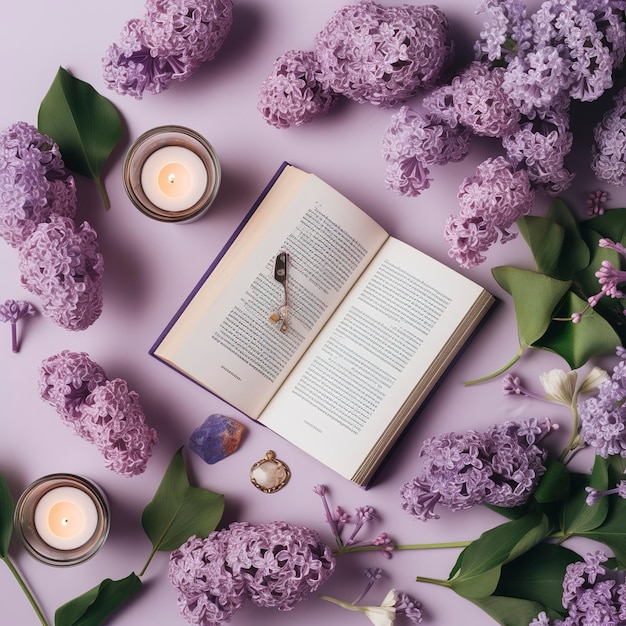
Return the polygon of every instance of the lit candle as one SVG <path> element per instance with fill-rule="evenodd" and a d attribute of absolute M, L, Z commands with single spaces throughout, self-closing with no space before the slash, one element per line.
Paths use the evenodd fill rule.
<path fill-rule="evenodd" d="M 144 163 L 141 174 L 141 185 L 148 199 L 161 209 L 178 212 L 186 210 L 195 205 L 204 194 L 208 181 L 208 174 L 203 162 L 192 150 L 179 146 L 167 146 L 159 149 L 149 156 Z"/>
<path fill-rule="evenodd" d="M 91 497 L 81 490 L 73 487 L 58 487 L 48 492 L 40 499 L 35 508 L 34 517 L 35 528 L 43 541 L 52 547 L 62 550 L 68 550 L 75 549 L 85 544 L 93 535 L 97 528 L 98 522 L 98 513 L 95 505 Z"/>
<path fill-rule="evenodd" d="M 146 132 L 135 141 L 126 155 L 123 180 L 128 196 L 135 206 L 145 214 L 160 221 L 173 222 L 193 221 L 205 213 L 215 199 L 221 180 L 221 168 L 214 150 L 206 139 L 193 130 L 180 126 L 161 126 Z"/>
<path fill-rule="evenodd" d="M 31 484 L 20 497 L 16 505 L 14 517 L 16 533 L 20 538 L 28 551 L 39 560 L 52 565 L 71 565 L 82 562 L 92 557 L 102 546 L 108 535 L 110 524 L 110 513 L 107 499 L 102 491 L 93 483 L 84 478 L 70 474 L 52 474 L 39 479 Z"/>

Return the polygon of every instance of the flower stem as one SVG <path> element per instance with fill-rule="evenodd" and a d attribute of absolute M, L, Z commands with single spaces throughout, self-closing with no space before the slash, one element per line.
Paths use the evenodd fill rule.
<path fill-rule="evenodd" d="M 144 575 L 152 560 L 158 550 L 158 546 L 154 546 L 151 551 L 146 562 L 141 570 L 138 574 L 139 579 L 140 578 Z"/>
<path fill-rule="evenodd" d="M 451 582 L 447 580 L 424 577 L 418 576 L 415 578 L 416 582 L 421 582 L 438 585 L 448 588 L 452 588 Z"/>
<path fill-rule="evenodd" d="M 458 541 L 456 542 L 451 542 L 419 544 L 400 544 L 394 546 L 393 551 L 408 550 L 424 550 L 433 549 L 456 548 L 462 548 L 467 547 L 472 541 Z M 360 546 L 356 546 L 343 546 L 334 553 L 335 555 L 339 555 L 351 553 L 373 551 L 380 551 L 382 546 L 372 545 L 364 545 Z"/>
<path fill-rule="evenodd" d="M 40 621 L 43 626 L 48 626 L 48 623 L 37 602 L 27 586 L 25 582 L 7 555 L 3 559 L 9 569 L 25 594 L 28 600 Z"/>
<path fill-rule="evenodd" d="M 110 200 L 107 192 L 104 185 L 101 180 L 99 176 L 97 176 L 93 179 L 100 194 L 104 205 L 105 210 L 109 210 L 111 206 Z"/>
<path fill-rule="evenodd" d="M 11 324 L 12 346 L 12 352 L 17 353 L 19 349 L 18 345 L 17 336 L 17 322 L 12 322 Z"/>
<path fill-rule="evenodd" d="M 504 372 L 517 362 L 521 357 L 524 351 L 524 347 L 520 346 L 519 350 L 513 358 L 503 366 L 491 374 L 484 377 L 464 382 L 464 386 L 469 386 L 480 383 L 485 382 L 492 379 L 496 377 Z"/>
<path fill-rule="evenodd" d="M 573 418 L 572 436 L 568 444 L 561 453 L 558 460 L 566 465 L 570 462 L 576 451 L 581 447 L 582 442 L 579 431 L 579 415 L 577 407 L 577 403 L 578 393 L 575 393 L 572 399 L 570 407 L 572 412 Z"/>

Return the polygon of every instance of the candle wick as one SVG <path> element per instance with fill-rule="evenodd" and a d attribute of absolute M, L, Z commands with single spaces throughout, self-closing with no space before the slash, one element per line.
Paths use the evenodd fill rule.
<path fill-rule="evenodd" d="M 63 526 L 67 526 L 69 523 L 69 519 L 67 518 L 63 518 L 61 522 Z"/>
<path fill-rule="evenodd" d="M 173 174 L 169 174 L 168 178 L 168 182 L 171 184 L 175 182 L 175 174 L 171 173 Z"/>

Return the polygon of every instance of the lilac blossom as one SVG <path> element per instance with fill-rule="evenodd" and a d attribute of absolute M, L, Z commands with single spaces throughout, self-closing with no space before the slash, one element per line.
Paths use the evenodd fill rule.
<path fill-rule="evenodd" d="M 597 455 L 606 458 L 612 455 L 619 455 L 626 458 L 626 386 L 626 352 L 620 347 L 618 354 L 620 360 L 613 370 L 610 378 L 599 385 L 597 396 L 588 398 L 579 404 L 580 428 L 581 439 L 588 445 L 594 448 Z"/>
<path fill-rule="evenodd" d="M 19 346 L 17 338 L 17 322 L 24 317 L 35 315 L 36 311 L 34 305 L 28 301 L 8 299 L 4 303 L 0 304 L 0 322 L 8 323 L 11 325 L 12 345 L 12 351 L 16 354 L 19 350 Z"/>
<path fill-rule="evenodd" d="M 248 599 L 258 606 L 289 611 L 324 584 L 334 572 L 335 562 L 329 547 L 323 543 L 316 532 L 305 527 L 281 522 L 254 525 L 246 522 L 235 522 L 225 529 L 211 533 L 206 539 L 191 538 L 170 556 L 169 579 L 178 592 L 178 604 L 180 612 L 190 623 L 202 626 L 216 626 L 224 621 L 229 621 L 234 612 Z"/>
<path fill-rule="evenodd" d="M 323 543 L 316 532 L 305 527 L 277 521 L 271 523 L 252 525 L 244 523 L 236 523 L 230 527 L 230 534 L 236 538 L 228 543 L 226 560 L 233 572 L 243 577 L 247 596 L 255 605 L 286 611 L 292 610 L 299 602 L 319 588 L 334 572 L 335 560 L 329 547 Z"/>
<path fill-rule="evenodd" d="M 521 0 L 481 0 L 476 10 L 476 14 L 485 13 L 490 19 L 485 21 L 475 46 L 475 55 L 477 59 L 492 62 L 499 62 L 510 63 L 517 54 L 529 48 L 530 44 L 532 24 L 528 17 L 525 3 Z"/>
<path fill-rule="evenodd" d="M 21 274 L 21 282 L 24 287 L 42 299 L 42 313 L 67 330 L 84 330 L 94 323 L 101 314 L 103 304 L 102 293 L 103 258 L 99 251 L 96 233 L 87 221 L 78 226 L 70 218 L 52 215 L 48 222 L 40 223 L 32 234 L 19 248 L 19 267 Z"/>
<path fill-rule="evenodd" d="M 460 125 L 452 126 L 441 120 L 434 114 L 423 115 L 407 106 L 403 106 L 392 116 L 384 134 L 382 144 L 382 153 L 387 165 L 385 181 L 387 188 L 401 195 L 416 196 L 430 186 L 430 165 L 443 165 L 452 161 L 458 161 L 465 157 L 469 150 L 469 131 Z"/>
<path fill-rule="evenodd" d="M 323 485 L 316 485 L 313 490 L 320 497 L 324 510 L 324 519 L 330 528 L 340 553 L 364 550 L 379 550 L 385 558 L 390 558 L 395 545 L 386 532 L 382 532 L 371 539 L 357 541 L 357 537 L 366 526 L 376 518 L 376 510 L 370 506 L 361 506 L 356 508 L 353 516 L 348 515 L 341 507 L 336 507 L 335 512 L 331 512 L 331 508 L 328 499 L 328 489 Z M 349 526 L 353 526 L 347 538 L 343 538 L 344 532 Z"/>
<path fill-rule="evenodd" d="M 269 125 L 279 128 L 286 128 L 292 125 L 298 126 L 309 122 L 317 116 L 325 113 L 337 102 L 338 96 L 322 86 L 322 77 L 320 65 L 313 52 L 291 50 L 280 55 L 274 62 L 272 73 L 265 79 L 260 88 L 257 108 Z"/>
<path fill-rule="evenodd" d="M 587 625 L 618 626 L 622 625 L 626 619 L 626 585 L 623 571 L 611 570 L 601 564 L 609 559 L 604 553 L 599 551 L 586 554 L 584 561 L 577 561 L 567 566 L 563 582 L 563 592 L 562 603 L 568 615 L 563 619 L 550 620 L 545 612 L 541 612 L 530 624 L 530 626 L 583 626 Z"/>
<path fill-rule="evenodd" d="M 94 444 L 104 457 L 106 468 L 122 476 L 132 477 L 143 473 L 152 454 L 153 448 L 158 442 L 157 432 L 147 424 L 144 412 L 136 392 L 129 390 L 127 382 L 118 378 L 103 383 L 94 389 L 83 408 L 81 422 L 81 427 L 86 434 L 84 438 Z"/>
<path fill-rule="evenodd" d="M 361 103 L 366 102 L 386 108 L 393 106 L 416 94 L 420 88 L 434 85 L 452 57 L 453 46 L 449 36 L 449 23 L 444 13 L 434 5 L 416 6 L 408 5 L 385 7 L 370 0 L 363 0 L 358 3 L 345 6 L 337 11 L 315 38 L 315 54 L 320 64 L 325 88 Z"/>
<path fill-rule="evenodd" d="M 547 195 L 556 196 L 570 186 L 574 176 L 564 165 L 565 159 L 571 150 L 574 135 L 569 130 L 569 115 L 567 108 L 563 107 L 550 107 L 521 117 L 517 124 L 502 139 L 502 144 L 510 161 L 515 165 L 525 169 L 532 185 Z"/>
<path fill-rule="evenodd" d="M 455 259 L 460 266 L 467 268 L 475 267 L 486 259 L 483 253 L 491 247 L 499 238 L 502 244 L 514 238 L 516 233 L 509 232 L 515 221 L 530 212 L 534 196 L 526 170 L 516 170 L 513 164 L 504 157 L 500 156 L 494 159 L 489 158 L 479 165 L 474 175 L 463 180 L 457 196 L 461 207 L 459 214 L 448 217 L 443 238 L 450 244 L 449 256 Z"/>
<path fill-rule="evenodd" d="M 491 68 L 486 64 L 475 61 L 451 81 L 451 93 L 453 106 L 457 112 L 459 122 L 471 130 L 474 134 L 492 137 L 501 137 L 511 131 L 517 124 L 519 113 L 503 86 L 503 82 L 505 70 L 501 67 Z"/>
<path fill-rule="evenodd" d="M 595 276 L 598 280 L 600 287 L 600 291 L 586 299 L 588 303 L 586 309 L 573 313 L 571 317 L 574 323 L 579 323 L 587 308 L 595 308 L 602 297 L 607 296 L 614 299 L 621 300 L 626 297 L 625 293 L 620 289 L 620 285 L 626 282 L 626 272 L 614 266 L 610 261 L 605 259 L 601 263 L 600 268 L 595 272 Z M 615 243 L 611 239 L 605 238 L 601 238 L 598 242 L 598 247 L 612 249 L 626 259 L 626 248 L 619 242 Z M 622 311 L 626 314 L 626 310 Z"/>
<path fill-rule="evenodd" d="M 98 386 L 104 383 L 107 379 L 106 373 L 102 367 L 91 359 L 87 353 L 64 350 L 59 353 L 49 357 L 40 363 L 39 372 L 39 391 L 42 399 L 54 407 L 58 414 L 82 436 L 86 435 L 81 423 L 82 413 L 86 400 Z"/>
<path fill-rule="evenodd" d="M 106 85 L 122 95 L 127 94 L 140 100 L 146 91 L 156 94 L 167 88 L 173 80 L 183 81 L 196 72 L 201 65 L 214 57 L 222 46 L 232 26 L 232 0 L 146 0 L 144 17 L 130 19 L 123 27 L 118 42 L 110 45 L 103 58 L 103 74 Z"/>
<path fill-rule="evenodd" d="M 583 0 L 545 0 L 530 18 L 530 29 L 525 25 L 523 39 L 517 40 L 518 48 L 517 53 L 507 66 L 505 80 L 507 90 L 522 112 L 526 114 L 551 107 L 565 96 L 582 101 L 594 101 L 613 84 L 612 71 L 621 65 L 626 48 L 626 31 L 618 9 L 612 3 Z"/>
<path fill-rule="evenodd" d="M 178 593 L 177 604 L 180 614 L 190 623 L 199 626 L 219 626 L 225 622 L 229 622 L 233 615 L 245 602 L 244 585 L 242 576 L 235 576 L 226 564 L 226 551 L 228 531 L 214 531 L 206 540 L 194 536 L 190 537 L 181 547 L 171 553 L 169 562 L 168 579 Z"/>
<path fill-rule="evenodd" d="M 602 497 L 613 495 L 617 495 L 626 500 L 626 480 L 622 480 L 613 488 L 604 490 L 600 490 L 590 487 L 586 487 L 585 489 L 587 493 L 586 502 L 587 505 L 592 506 L 599 502 Z"/>
<path fill-rule="evenodd" d="M 66 170 L 57 145 L 49 136 L 41 134 L 35 127 L 25 122 L 17 122 L 0 133 L 0 236 L 16 249 L 32 234 L 40 223 L 47 222 L 52 214 L 73 218 L 76 210 L 77 197 L 74 178 Z"/>
<path fill-rule="evenodd" d="M 439 517 L 435 509 L 436 504 L 456 512 L 482 503 L 505 507 L 512 507 L 524 504 L 533 492 L 545 470 L 544 462 L 548 453 L 537 444 L 554 429 L 550 420 L 546 418 L 540 420 L 532 419 L 518 423 L 511 421 L 492 426 L 483 433 L 470 430 L 463 434 L 450 433 L 427 439 L 423 444 L 419 455 L 425 460 L 421 474 L 406 483 L 401 488 L 402 508 L 418 519 L 425 521 Z"/>
<path fill-rule="evenodd" d="M 104 369 L 83 352 L 65 351 L 47 358 L 41 364 L 39 370 L 39 391 L 43 400 L 52 405 L 65 423 L 73 428 L 74 432 L 85 440 L 95 445 L 105 458 L 105 467 L 118 474 L 130 477 L 143 473 L 158 439 L 156 431 L 146 423 L 145 415 L 136 392 L 129 390 L 127 382 L 121 379 L 108 380 Z"/>
<path fill-rule="evenodd" d="M 602 119 L 594 128 L 593 134 L 594 138 L 591 157 L 591 168 L 598 179 L 616 186 L 623 186 L 626 179 L 626 88 L 623 88 L 615 95 L 612 106 L 604 115 Z"/>

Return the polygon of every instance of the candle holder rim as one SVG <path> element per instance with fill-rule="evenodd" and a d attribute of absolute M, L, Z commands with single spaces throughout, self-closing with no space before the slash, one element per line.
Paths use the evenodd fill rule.
<path fill-rule="evenodd" d="M 166 124 L 151 128 L 138 136 L 131 145 L 126 154 L 123 167 L 123 184 L 129 198 L 135 207 L 150 218 L 163 222 L 183 223 L 194 221 L 202 216 L 210 207 L 216 198 L 221 182 L 221 165 L 214 147 L 202 134 L 186 126 L 174 124 Z M 202 196 L 193 206 L 181 211 L 170 211 L 162 209 L 149 200 L 141 188 L 140 180 L 134 181 L 138 174 L 133 171 L 134 160 L 140 151 L 150 139 L 169 133 L 189 137 L 203 148 L 202 152 L 195 150 L 189 145 L 182 146 L 189 149 L 200 158 L 207 169 L 208 180 L 206 189 Z M 170 144 L 164 144 L 147 153 L 139 165 L 139 174 L 146 159 L 158 149 Z"/>
<path fill-rule="evenodd" d="M 33 481 L 27 486 L 18 499 L 14 511 L 14 527 L 16 534 L 28 552 L 34 557 L 40 561 L 50 565 L 65 566 L 75 565 L 87 561 L 95 555 L 105 542 L 110 532 L 110 505 L 106 495 L 99 485 L 86 477 L 71 473 L 58 472 L 45 475 Z M 50 483 L 49 488 L 45 488 L 37 499 L 38 503 L 43 496 L 57 488 L 69 486 L 79 489 L 91 497 L 98 513 L 98 522 L 96 532 L 84 545 L 77 548 L 65 551 L 49 547 L 39 536 L 36 529 L 28 527 L 28 533 L 26 521 L 21 518 L 25 508 L 28 504 L 28 499 L 39 486 Z M 43 546 L 48 546 L 47 554 L 40 551 Z M 31 515 L 34 517 L 36 502 L 32 507 Z M 83 553 L 82 549 L 89 544 L 89 549 Z"/>

